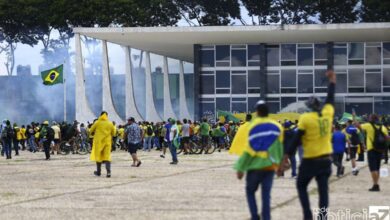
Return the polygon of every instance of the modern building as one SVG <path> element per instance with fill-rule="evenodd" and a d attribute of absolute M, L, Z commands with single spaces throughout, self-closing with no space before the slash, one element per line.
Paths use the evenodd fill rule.
<path fill-rule="evenodd" d="M 233 112 L 252 112 L 255 102 L 261 98 L 266 100 L 273 112 L 278 112 L 290 104 L 305 100 L 311 96 L 325 97 L 327 82 L 323 75 L 328 68 L 334 69 L 337 75 L 336 100 L 337 113 L 350 112 L 354 108 L 358 114 L 373 113 L 390 114 L 390 23 L 363 23 L 361 24 L 336 24 L 256 26 L 182 27 L 110 28 L 75 28 L 76 40 L 76 70 L 77 74 L 76 87 L 76 118 L 80 120 L 89 120 L 96 115 L 90 110 L 85 93 L 84 69 L 80 35 L 102 40 L 103 49 L 102 106 L 116 120 L 125 119 L 118 115 L 112 100 L 110 85 L 109 60 L 107 50 L 107 41 L 123 46 L 126 66 L 125 94 L 126 100 L 126 117 L 131 116 L 150 121 L 157 121 L 170 117 L 199 119 L 204 116 L 214 118 L 218 109 Z M 172 72 L 168 60 L 177 62 L 176 100 L 172 102 L 172 84 L 169 76 Z M 133 49 L 144 51 L 144 64 L 140 65 L 134 63 Z M 134 91 L 140 85 L 145 85 L 144 100 L 135 101 Z M 153 54 L 160 55 L 161 64 L 158 69 L 153 68 Z M 151 81 L 154 72 L 158 72 L 162 75 L 159 86 Z M 141 82 L 134 80 L 136 73 L 141 68 L 145 79 Z M 144 112 L 139 112 L 139 106 L 145 103 Z M 185 65 L 191 67 L 185 75 Z M 184 80 L 186 74 L 189 80 Z"/>

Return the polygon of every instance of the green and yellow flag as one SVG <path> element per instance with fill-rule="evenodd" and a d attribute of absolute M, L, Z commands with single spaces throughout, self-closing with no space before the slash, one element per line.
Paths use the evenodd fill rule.
<path fill-rule="evenodd" d="M 63 65 L 60 65 L 60 66 L 44 71 L 41 72 L 41 76 L 44 85 L 54 85 L 59 83 L 63 83 Z"/>

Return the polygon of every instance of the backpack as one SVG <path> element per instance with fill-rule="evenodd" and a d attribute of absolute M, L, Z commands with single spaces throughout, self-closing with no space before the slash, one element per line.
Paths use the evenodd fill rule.
<path fill-rule="evenodd" d="M 7 132 L 6 127 L 3 127 L 1 133 L 1 138 L 7 138 Z"/>
<path fill-rule="evenodd" d="M 374 131 L 374 135 L 373 146 L 374 150 L 378 151 L 379 152 L 385 152 L 386 148 L 387 149 L 385 133 L 384 135 L 382 131 L 382 126 L 381 124 L 378 130 L 372 122 L 371 124 L 373 127 Z"/>
<path fill-rule="evenodd" d="M 350 140 L 352 145 L 356 146 L 360 144 L 360 140 L 359 136 L 357 132 L 353 132 L 351 135 Z"/>
<path fill-rule="evenodd" d="M 146 132 L 148 136 L 152 136 L 153 134 L 153 130 L 151 126 L 147 126 L 147 128 Z"/>
<path fill-rule="evenodd" d="M 48 127 L 47 130 L 47 136 L 46 134 L 47 140 L 54 140 L 55 133 L 53 129 L 50 127 Z"/>
<path fill-rule="evenodd" d="M 10 127 L 8 127 L 6 128 L 7 134 L 7 138 L 12 139 L 14 138 L 15 134 L 14 129 Z"/>

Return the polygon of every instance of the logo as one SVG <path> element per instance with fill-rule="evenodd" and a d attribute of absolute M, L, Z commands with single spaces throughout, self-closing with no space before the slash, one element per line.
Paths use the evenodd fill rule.
<path fill-rule="evenodd" d="M 390 206 L 369 206 L 369 220 L 390 220 Z"/>

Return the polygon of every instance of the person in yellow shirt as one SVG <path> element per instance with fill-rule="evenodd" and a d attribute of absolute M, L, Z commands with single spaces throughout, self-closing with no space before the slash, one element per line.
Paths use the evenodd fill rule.
<path fill-rule="evenodd" d="M 27 141 L 26 130 L 25 125 L 22 125 L 20 132 L 21 132 L 22 138 L 21 140 L 22 150 L 25 150 L 26 148 L 26 139 Z"/>
<path fill-rule="evenodd" d="M 107 112 L 103 111 L 100 116 L 98 120 L 94 123 L 90 129 L 90 132 L 94 133 L 93 146 L 90 158 L 91 161 L 95 161 L 97 166 L 97 170 L 93 172 L 95 176 L 101 176 L 101 164 L 105 162 L 107 173 L 106 177 L 108 178 L 111 177 L 111 156 L 112 138 L 115 133 L 115 127 L 111 121 L 109 121 Z"/>
<path fill-rule="evenodd" d="M 118 130 L 118 134 L 119 142 L 122 150 L 124 147 L 125 131 L 124 126 L 120 125 L 119 126 Z"/>
<path fill-rule="evenodd" d="M 355 113 L 353 113 L 354 122 L 357 127 L 363 130 L 366 134 L 366 139 L 367 153 L 369 168 L 373 182 L 373 186 L 368 191 L 376 192 L 380 191 L 379 182 L 379 177 L 380 177 L 379 173 L 381 162 L 382 156 L 385 150 L 387 150 L 386 140 L 390 139 L 389 138 L 389 134 L 387 128 L 381 124 L 377 115 L 371 114 L 369 118 L 369 122 L 360 125 L 356 120 Z"/>
<path fill-rule="evenodd" d="M 310 206 L 309 196 L 307 190 L 309 184 L 314 177 L 318 185 L 319 201 L 319 219 L 326 219 L 329 200 L 328 185 L 328 181 L 331 174 L 331 166 L 332 162 L 331 158 L 333 151 L 331 142 L 332 134 L 332 127 L 334 115 L 334 102 L 336 79 L 336 74 L 331 70 L 327 70 L 326 75 L 329 81 L 327 98 L 325 104 L 321 110 L 320 101 L 315 97 L 310 97 L 306 104 L 310 111 L 301 115 L 298 124 L 298 132 L 294 137 L 290 146 L 286 148 L 287 153 L 284 157 L 282 166 L 279 173 L 285 170 L 288 166 L 288 159 L 290 155 L 295 155 L 295 153 L 300 141 L 302 142 L 303 152 L 303 158 L 299 170 L 297 181 L 297 188 L 300 201 L 303 211 L 304 219 L 313 219 L 313 215 Z"/>

